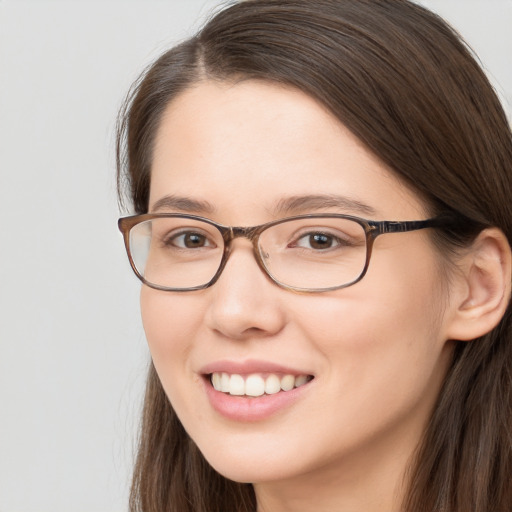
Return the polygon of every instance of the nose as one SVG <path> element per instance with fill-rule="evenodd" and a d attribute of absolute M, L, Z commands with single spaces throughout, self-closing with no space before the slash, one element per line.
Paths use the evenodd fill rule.
<path fill-rule="evenodd" d="M 286 322 L 286 312 L 284 306 L 283 294 L 286 293 L 271 281 L 259 266 L 254 256 L 251 244 L 248 240 L 238 240 L 233 243 L 231 254 L 221 275 L 218 280 L 208 291 L 210 301 L 205 316 L 205 321 L 210 328 L 228 338 L 239 340 L 257 337 L 266 337 L 275 335 L 282 330 Z"/>

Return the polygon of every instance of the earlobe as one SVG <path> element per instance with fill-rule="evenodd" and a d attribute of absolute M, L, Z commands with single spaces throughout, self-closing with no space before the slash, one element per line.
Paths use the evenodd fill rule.
<path fill-rule="evenodd" d="M 473 243 L 468 251 L 462 259 L 460 266 L 461 270 L 459 289 L 464 291 L 452 297 L 457 301 L 453 306 L 453 311 L 447 335 L 448 339 L 453 339 L 467 341 L 477 338 L 491 331 L 499 322 L 503 316 L 510 300 L 511 290 L 511 267 L 512 263 L 511 250 L 507 240 L 502 231 L 496 228 L 490 228 L 482 231 Z"/>

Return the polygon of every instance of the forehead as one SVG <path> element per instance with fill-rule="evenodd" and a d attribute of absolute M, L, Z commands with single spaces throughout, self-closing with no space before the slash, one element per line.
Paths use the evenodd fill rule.
<path fill-rule="evenodd" d="M 289 199 L 309 195 L 321 197 L 332 196 L 347 198 L 349 203 L 365 205 L 378 217 L 407 218 L 418 217 L 423 210 L 420 200 L 406 187 L 350 132 L 336 118 L 314 99 L 295 89 L 259 81 L 246 81 L 238 83 L 203 82 L 184 92 L 169 104 L 163 116 L 155 141 L 150 192 L 150 210 L 162 197 L 175 196 L 206 202 L 214 212 L 238 213 L 240 217 L 269 217 L 279 204 Z"/>

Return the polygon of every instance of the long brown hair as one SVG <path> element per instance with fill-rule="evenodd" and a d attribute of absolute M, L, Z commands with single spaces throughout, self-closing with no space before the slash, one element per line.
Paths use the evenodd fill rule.
<path fill-rule="evenodd" d="M 119 187 L 126 191 L 136 213 L 147 212 L 153 144 L 163 110 L 181 92 L 205 79 L 233 81 L 255 78 L 298 88 L 321 102 L 379 158 L 423 197 L 432 214 L 446 213 L 461 219 L 460 230 L 442 233 L 436 241 L 448 255 L 452 247 L 467 244 L 485 226 L 498 226 L 512 241 L 512 136 L 505 114 L 486 77 L 460 37 L 438 16 L 406 0 L 245 0 L 222 10 L 195 36 L 161 56 L 135 84 L 120 115 L 117 150 Z M 512 322 L 510 306 L 495 330 L 471 343 L 458 343 L 433 415 L 407 474 L 408 488 L 402 510 L 410 512 L 505 512 L 512 509 Z M 256 504 L 252 486 L 229 481 L 212 470 L 178 421 L 152 366 L 148 378 L 138 455 L 134 473 L 131 498 L 131 512 L 255 512 Z"/>

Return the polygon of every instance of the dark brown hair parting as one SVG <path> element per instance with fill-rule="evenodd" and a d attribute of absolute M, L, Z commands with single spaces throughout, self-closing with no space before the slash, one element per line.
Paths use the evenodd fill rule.
<path fill-rule="evenodd" d="M 211 19 L 197 35 L 165 53 L 145 72 L 133 88 L 119 117 L 117 155 L 119 189 L 125 191 L 136 213 L 147 213 L 153 144 L 163 111 L 178 94 L 202 80 L 239 81 L 253 78 L 298 88 L 321 102 L 402 180 L 414 188 L 425 200 L 432 215 L 445 214 L 458 220 L 457 228 L 442 232 L 437 241 L 445 251 L 468 244 L 485 226 L 497 226 L 512 241 L 512 134 L 503 109 L 482 70 L 461 38 L 438 16 L 407 0 L 248 0 L 230 5 Z M 456 342 L 454 358 L 426 433 L 409 469 L 403 512 L 507 512 L 512 510 L 512 329 L 510 306 L 501 322 L 492 332 L 470 343 Z M 178 420 L 151 365 L 148 378 L 138 454 L 133 478 L 130 512 L 256 512 L 256 504 L 252 485 L 231 482 L 212 470 Z"/>

